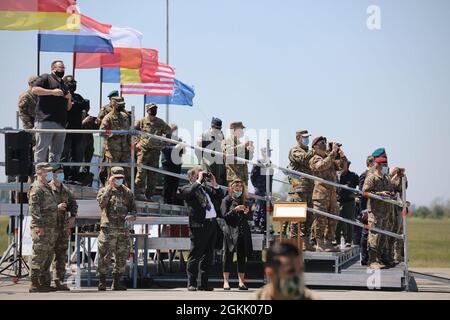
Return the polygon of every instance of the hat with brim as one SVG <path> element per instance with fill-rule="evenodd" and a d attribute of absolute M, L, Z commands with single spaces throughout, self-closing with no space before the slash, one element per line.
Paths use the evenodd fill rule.
<path fill-rule="evenodd" d="M 237 183 L 242 183 L 243 185 L 243 180 L 242 180 L 238 178 L 234 179 L 230 184 L 230 186 L 232 186 Z"/>
<path fill-rule="evenodd" d="M 296 136 L 308 137 L 312 135 L 308 133 L 308 130 L 297 130 L 296 132 Z"/>
<path fill-rule="evenodd" d="M 125 105 L 125 102 L 123 97 L 117 96 L 115 96 L 111 99 L 117 103 L 117 105 Z"/>
<path fill-rule="evenodd" d="M 111 170 L 111 175 L 116 178 L 123 178 L 125 177 L 124 173 L 124 169 L 121 167 L 112 167 Z"/>
<path fill-rule="evenodd" d="M 237 122 L 232 122 L 230 125 L 230 129 L 235 129 L 239 128 L 244 129 L 245 127 L 241 121 Z"/>
<path fill-rule="evenodd" d="M 145 105 L 145 107 L 147 111 L 154 108 L 158 108 L 159 107 L 155 104 L 153 103 L 149 103 Z"/>
<path fill-rule="evenodd" d="M 222 120 L 218 118 L 213 117 L 211 121 L 211 126 L 212 126 L 216 128 L 221 129 L 222 127 Z"/>
<path fill-rule="evenodd" d="M 52 166 L 47 162 L 41 162 L 35 165 L 37 166 L 35 167 L 36 171 L 43 170 L 47 171 L 51 171 L 53 170 L 53 166 Z"/>

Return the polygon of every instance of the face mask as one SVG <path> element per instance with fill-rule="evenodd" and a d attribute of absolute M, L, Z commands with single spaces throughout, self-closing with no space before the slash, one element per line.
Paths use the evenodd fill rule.
<path fill-rule="evenodd" d="M 123 179 L 121 178 L 119 179 L 115 179 L 114 182 L 117 187 L 121 186 L 123 183 Z"/>
<path fill-rule="evenodd" d="M 57 77 L 61 78 L 64 77 L 65 71 L 55 71 L 54 73 Z"/>
<path fill-rule="evenodd" d="M 302 143 L 307 146 L 309 145 L 309 137 L 304 137 L 306 138 L 302 138 Z"/>
<path fill-rule="evenodd" d="M 121 111 L 125 110 L 125 105 L 118 105 L 117 108 L 117 110 Z"/>
<path fill-rule="evenodd" d="M 62 183 L 64 180 L 64 174 L 62 171 L 60 174 L 59 172 L 56 176 L 57 181 L 60 183 Z"/>
<path fill-rule="evenodd" d="M 280 280 L 279 285 L 279 289 L 280 291 L 283 295 L 292 299 L 298 299 L 302 297 L 304 293 L 304 282 L 303 277 L 301 277 L 297 275 L 293 276 L 291 276 L 285 279 Z"/>
<path fill-rule="evenodd" d="M 47 172 L 46 177 L 46 181 L 49 182 L 51 181 L 53 177 L 53 173 L 51 172 Z"/>
<path fill-rule="evenodd" d="M 316 146 L 318 146 L 320 150 L 325 151 L 326 151 L 326 145 L 324 144 L 319 144 Z"/>
<path fill-rule="evenodd" d="M 72 83 L 68 83 L 67 86 L 70 92 L 75 92 L 77 88 L 77 85 Z"/>
<path fill-rule="evenodd" d="M 148 113 L 152 116 L 156 116 L 157 115 L 157 111 L 153 109 Z"/>
<path fill-rule="evenodd" d="M 242 195 L 242 192 L 238 192 L 237 191 L 233 192 L 234 197 L 238 198 L 239 197 Z"/>
<path fill-rule="evenodd" d="M 382 173 L 386 175 L 389 173 L 389 167 L 385 166 L 384 165 L 381 169 Z"/>

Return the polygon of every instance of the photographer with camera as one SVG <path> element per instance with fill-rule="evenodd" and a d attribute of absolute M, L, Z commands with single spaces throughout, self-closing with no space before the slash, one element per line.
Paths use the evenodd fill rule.
<path fill-rule="evenodd" d="M 52 62 L 51 67 L 51 74 L 42 74 L 34 83 L 31 92 L 39 97 L 36 106 L 35 129 L 64 129 L 66 125 L 68 114 L 72 107 L 72 96 L 62 78 L 64 76 L 65 68 L 63 61 L 57 60 Z M 38 132 L 35 136 L 36 140 L 36 144 L 34 161 L 38 163 L 47 161 L 47 153 L 49 162 L 59 162 L 64 148 L 65 133 L 42 133 Z"/>
<path fill-rule="evenodd" d="M 241 179 L 236 179 L 231 182 L 229 194 L 222 200 L 221 211 L 222 216 L 226 222 L 223 226 L 224 239 L 223 248 L 224 253 L 223 264 L 224 290 L 230 290 L 229 277 L 233 262 L 234 252 L 236 252 L 237 258 L 237 267 L 239 282 L 239 290 L 248 290 L 244 283 L 245 279 L 246 258 L 250 260 L 253 249 L 250 227 L 248 222 L 252 220 L 252 202 L 248 201 L 247 191 L 245 185 Z"/>
<path fill-rule="evenodd" d="M 191 245 L 187 263 L 188 291 L 211 291 L 214 289 L 208 286 L 208 275 L 213 256 L 213 252 L 216 242 L 218 227 L 216 218 L 220 216 L 220 211 L 217 203 L 222 200 L 223 194 L 213 175 L 205 172 L 199 167 L 194 167 L 187 172 L 189 184 L 182 187 L 180 196 L 186 203 L 188 207 L 189 226 Z M 200 286 L 197 287 L 197 280 L 200 268 Z M 207 175 L 210 183 L 206 184 Z"/>
<path fill-rule="evenodd" d="M 89 100 L 84 99 L 81 95 L 75 92 L 77 88 L 77 82 L 72 75 L 68 75 L 63 78 L 63 80 L 72 96 L 72 107 L 67 115 L 68 116 L 66 129 L 82 129 L 83 113 L 88 112 L 90 108 L 90 104 Z M 61 161 L 66 162 L 80 162 L 83 160 L 84 152 L 84 135 L 75 133 L 67 133 L 65 139 L 64 148 Z M 80 182 L 79 166 L 64 167 L 65 180 L 68 181 Z"/>

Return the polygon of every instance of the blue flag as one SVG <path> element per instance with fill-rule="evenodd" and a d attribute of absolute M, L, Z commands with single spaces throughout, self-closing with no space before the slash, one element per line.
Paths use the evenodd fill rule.
<path fill-rule="evenodd" d="M 195 95 L 194 88 L 187 85 L 176 79 L 174 79 L 174 90 L 172 95 L 168 96 L 159 96 L 145 95 L 145 103 L 165 104 L 182 105 L 186 105 L 193 106 L 193 99 Z"/>

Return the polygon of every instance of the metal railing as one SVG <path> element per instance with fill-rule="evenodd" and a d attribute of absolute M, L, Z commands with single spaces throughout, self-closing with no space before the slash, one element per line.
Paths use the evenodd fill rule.
<path fill-rule="evenodd" d="M 388 197 L 381 196 L 354 188 L 318 177 L 313 175 L 279 166 L 270 162 L 270 151 L 268 153 L 268 158 L 266 163 L 261 163 L 244 158 L 198 146 L 161 136 L 137 130 L 131 125 L 130 130 L 105 130 L 71 129 L 1 129 L 0 133 L 18 132 L 23 131 L 33 133 L 65 133 L 96 134 L 105 135 L 124 134 L 131 135 L 131 140 L 130 153 L 131 159 L 130 163 L 95 163 L 73 162 L 57 162 L 64 166 L 122 166 L 131 168 L 131 184 L 130 188 L 134 193 L 134 168 L 138 167 L 165 175 L 176 177 L 181 179 L 188 180 L 187 176 L 170 172 L 141 164 L 135 164 L 135 136 L 147 137 L 155 139 L 171 144 L 177 144 L 195 150 L 201 151 L 208 154 L 223 157 L 225 164 L 237 161 L 269 169 L 276 169 L 289 176 L 301 177 L 346 190 L 364 197 L 382 201 L 402 208 L 403 224 L 403 234 L 399 234 L 378 228 L 369 226 L 362 223 L 312 208 L 306 208 L 309 212 L 320 215 L 359 227 L 388 236 L 403 240 L 404 244 L 405 276 L 407 291 L 409 287 L 408 257 L 407 234 L 407 221 L 406 217 L 407 213 L 406 188 L 406 180 L 402 178 L 402 197 L 401 201 L 394 200 Z M 266 188 L 267 192 L 265 197 L 251 194 L 255 199 L 266 200 L 267 204 L 266 209 L 266 219 L 267 223 L 266 232 L 266 245 L 268 248 L 270 235 L 269 221 L 271 206 L 273 199 L 270 189 L 270 175 L 267 175 L 266 182 Z M 132 107 L 132 125 L 134 122 L 134 107 Z M 267 150 L 270 150 L 270 140 L 267 140 Z M 228 189 L 228 186 L 219 186 L 223 189 Z"/>

